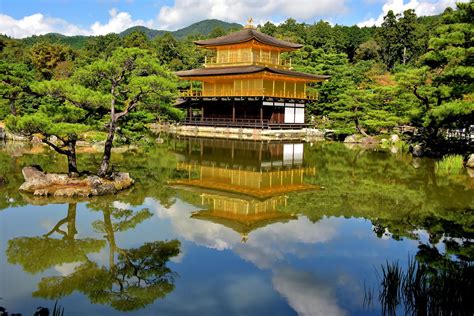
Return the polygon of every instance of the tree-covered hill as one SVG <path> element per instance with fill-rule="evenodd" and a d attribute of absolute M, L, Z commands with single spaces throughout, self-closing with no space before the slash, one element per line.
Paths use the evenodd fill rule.
<path fill-rule="evenodd" d="M 226 32 L 230 30 L 240 29 L 242 26 L 237 23 L 230 23 L 215 19 L 211 19 L 198 22 L 178 30 L 170 32 L 176 39 L 181 39 L 191 35 L 195 35 L 208 36 L 212 31 Z M 68 36 L 56 33 L 49 33 L 44 35 L 36 35 L 20 40 L 27 46 L 31 46 L 39 42 L 46 41 L 52 43 L 56 43 L 70 46 L 72 48 L 77 49 L 84 48 L 88 40 L 96 36 L 83 36 L 79 35 L 75 36 Z M 139 32 L 144 34 L 151 40 L 158 36 L 162 36 L 164 33 L 168 33 L 168 31 L 151 29 L 144 26 L 133 26 L 118 34 L 122 38 L 135 32 Z"/>
<path fill-rule="evenodd" d="M 228 23 L 220 20 L 214 19 L 209 19 L 198 22 L 186 27 L 173 32 L 171 33 L 177 38 L 184 38 L 190 35 L 200 34 L 206 36 L 210 34 L 214 30 L 219 28 L 226 32 L 233 29 L 239 29 L 243 26 L 236 23 Z"/>
<path fill-rule="evenodd" d="M 88 40 L 93 36 L 83 36 L 79 35 L 73 36 L 68 36 L 57 33 L 50 33 L 43 35 L 34 35 L 21 40 L 26 46 L 31 46 L 39 42 L 47 41 L 47 42 L 60 44 L 67 45 L 74 49 L 79 49 L 84 47 Z"/>
<path fill-rule="evenodd" d="M 134 26 L 127 29 L 120 33 L 119 34 L 120 37 L 124 37 L 132 33 L 132 32 L 136 32 L 136 31 L 144 33 L 149 39 L 153 39 L 155 37 L 159 35 L 161 35 L 166 32 L 165 31 L 159 30 L 150 29 L 150 28 L 143 26 Z"/>

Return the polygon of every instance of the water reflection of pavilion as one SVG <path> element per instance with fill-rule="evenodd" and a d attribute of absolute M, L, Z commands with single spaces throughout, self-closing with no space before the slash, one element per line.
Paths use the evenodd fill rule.
<path fill-rule="evenodd" d="M 215 222 L 230 228 L 242 235 L 243 241 L 247 239 L 248 234 L 252 231 L 276 222 L 285 222 L 297 218 L 295 215 L 279 211 L 279 209 L 287 204 L 287 193 L 316 189 L 317 186 L 304 183 L 304 175 L 315 175 L 315 168 L 304 167 L 304 159 L 303 144 L 283 143 L 272 143 L 203 139 L 189 139 L 184 147 L 177 151 L 182 157 L 177 166 L 178 170 L 187 171 L 187 177 L 183 179 L 172 181 L 171 184 L 185 187 L 200 194 L 202 206 L 207 208 L 193 213 L 191 217 L 197 219 Z"/>

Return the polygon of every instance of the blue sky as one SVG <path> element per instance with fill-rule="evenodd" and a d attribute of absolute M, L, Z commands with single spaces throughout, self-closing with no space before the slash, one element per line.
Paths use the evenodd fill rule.
<path fill-rule="evenodd" d="M 257 24 L 267 21 L 279 23 L 291 17 L 301 22 L 313 23 L 322 19 L 334 24 L 353 25 L 369 25 L 380 24 L 383 16 L 391 9 L 398 13 L 410 8 L 415 9 L 418 15 L 431 15 L 439 13 L 449 6 L 454 6 L 455 0 L 239 0 L 128 0 L 0 0 L 0 33 L 19 38 L 51 32 L 57 32 L 68 35 L 96 35 L 122 31 L 134 25 L 143 25 L 157 29 L 175 30 L 204 19 L 213 18 L 244 24 L 247 18 L 252 16 Z"/>

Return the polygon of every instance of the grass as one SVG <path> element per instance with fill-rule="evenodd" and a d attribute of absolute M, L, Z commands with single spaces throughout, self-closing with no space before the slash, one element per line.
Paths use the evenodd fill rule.
<path fill-rule="evenodd" d="M 442 176 L 458 175 L 462 174 L 463 170 L 464 170 L 463 161 L 463 157 L 460 155 L 445 155 L 441 160 L 436 162 L 435 170 L 437 175 Z"/>

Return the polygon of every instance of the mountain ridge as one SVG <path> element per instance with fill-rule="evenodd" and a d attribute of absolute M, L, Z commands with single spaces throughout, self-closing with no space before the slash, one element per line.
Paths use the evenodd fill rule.
<path fill-rule="evenodd" d="M 207 36 L 216 28 L 220 28 L 226 31 L 232 29 L 238 29 L 242 27 L 242 25 L 235 23 L 231 23 L 215 19 L 206 19 L 174 31 L 158 30 L 153 29 L 143 26 L 133 26 L 119 33 L 114 33 L 122 37 L 123 37 L 135 31 L 141 31 L 150 39 L 160 36 L 166 33 L 170 33 L 178 39 L 184 38 L 190 35 L 202 35 Z M 97 36 L 89 35 L 74 35 L 70 36 L 57 33 L 48 33 L 43 35 L 34 35 L 20 40 L 28 45 L 32 45 L 40 41 L 45 40 L 52 42 L 56 42 L 68 45 L 74 48 L 81 48 L 86 44 L 87 40 Z"/>

